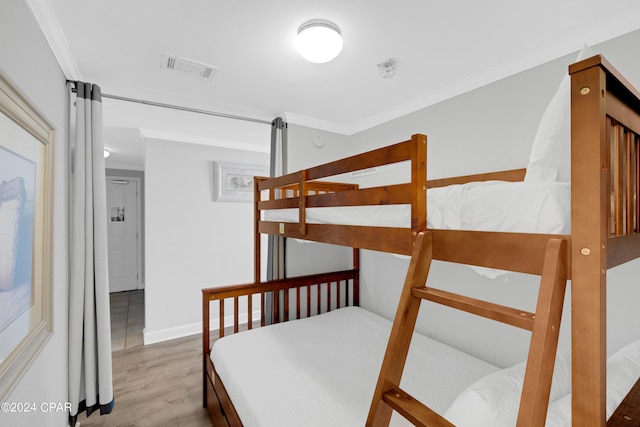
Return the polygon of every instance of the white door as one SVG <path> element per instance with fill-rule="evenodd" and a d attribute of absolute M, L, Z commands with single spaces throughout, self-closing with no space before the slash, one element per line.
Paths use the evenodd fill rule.
<path fill-rule="evenodd" d="M 139 181 L 134 178 L 124 178 L 107 177 L 108 240 L 109 262 L 109 280 L 110 292 L 118 292 L 139 289 L 139 274 L 140 265 L 139 234 L 139 200 L 138 191 Z"/>

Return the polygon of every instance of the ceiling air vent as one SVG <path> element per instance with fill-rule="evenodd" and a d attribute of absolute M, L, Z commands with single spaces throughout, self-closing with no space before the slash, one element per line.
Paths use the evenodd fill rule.
<path fill-rule="evenodd" d="M 208 79 L 212 78 L 214 76 L 218 69 L 217 67 L 200 62 L 170 54 L 163 53 L 161 66 L 166 69 L 186 72 L 198 74 L 201 77 Z"/>

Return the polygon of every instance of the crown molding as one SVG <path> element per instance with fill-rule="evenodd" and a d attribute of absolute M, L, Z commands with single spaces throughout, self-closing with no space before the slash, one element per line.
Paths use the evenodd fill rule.
<path fill-rule="evenodd" d="M 270 147 L 240 142 L 209 138 L 186 134 L 157 130 L 154 129 L 140 128 L 140 135 L 145 139 L 154 139 L 177 142 L 188 143 L 210 146 L 214 147 L 231 149 L 243 151 L 262 153 L 270 153 Z"/>
<path fill-rule="evenodd" d="M 289 112 L 285 112 L 283 115 L 284 120 L 288 123 L 312 128 L 344 135 L 351 135 L 351 126 L 341 124 L 334 122 L 318 119 L 311 117 Z"/>
<path fill-rule="evenodd" d="M 53 8 L 49 0 L 25 0 L 35 18 L 53 53 L 67 80 L 82 80 L 82 76 L 72 55 L 67 41 Z"/>

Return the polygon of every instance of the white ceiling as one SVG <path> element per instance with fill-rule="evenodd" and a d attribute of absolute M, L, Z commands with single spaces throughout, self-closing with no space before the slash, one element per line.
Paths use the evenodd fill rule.
<path fill-rule="evenodd" d="M 580 49 L 584 43 L 595 44 L 640 28 L 640 2 L 636 0 L 482 0 L 433 1 L 427 0 L 364 1 L 326 0 L 320 1 L 280 0 L 274 3 L 261 0 L 220 1 L 216 0 L 28 0 L 68 78 L 99 83 L 104 93 L 269 120 L 284 115 L 288 121 L 348 135 Z M 168 132 L 204 139 L 211 136 L 211 119 L 189 119 L 191 123 L 177 124 L 157 108 L 105 100 L 106 143 L 123 147 L 144 128 L 154 132 Z M 328 19 L 340 26 L 345 44 L 340 56 L 327 64 L 312 64 L 302 59 L 295 50 L 294 40 L 299 24 L 314 18 Z M 220 67 L 214 78 L 207 80 L 196 75 L 161 69 L 161 53 L 170 53 Z M 265 125 L 233 125 L 229 119 L 213 119 L 217 130 L 230 125 L 228 131 L 216 132 L 215 140 L 257 144 L 263 147 L 268 141 L 253 141 L 264 132 Z M 398 70 L 394 78 L 382 79 L 375 65 L 391 57 L 397 58 Z"/>

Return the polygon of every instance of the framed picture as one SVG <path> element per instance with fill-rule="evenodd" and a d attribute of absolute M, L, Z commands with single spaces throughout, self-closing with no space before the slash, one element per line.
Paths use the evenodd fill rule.
<path fill-rule="evenodd" d="M 17 383 L 52 334 L 52 266 L 53 144 L 54 132 L 52 126 L 34 109 L 23 95 L 0 70 L 0 402 L 4 399 Z"/>
<path fill-rule="evenodd" d="M 214 161 L 214 201 L 225 202 L 253 202 L 254 180 L 254 176 L 269 176 L 266 167 L 258 165 L 249 165 L 238 163 L 220 162 Z"/>

